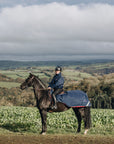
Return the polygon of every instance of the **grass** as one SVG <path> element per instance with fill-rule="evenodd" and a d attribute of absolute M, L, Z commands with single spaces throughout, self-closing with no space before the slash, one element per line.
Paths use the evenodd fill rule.
<path fill-rule="evenodd" d="M 34 67 L 36 66 L 32 67 L 32 70 L 31 67 L 29 69 L 25 68 L 27 67 L 13 70 L 0 70 L 0 74 L 1 73 L 5 75 L 14 79 L 19 78 L 20 78 L 24 79 L 28 77 L 30 70 L 33 74 L 38 75 L 40 75 L 38 76 L 42 79 L 45 78 L 49 79 L 49 76 L 46 75 L 47 71 L 51 77 L 52 76 L 55 74 L 51 72 L 53 71 L 54 73 L 55 66 L 44 66 Z M 75 66 L 71 65 L 73 66 L 63 67 L 63 76 L 68 80 L 72 80 L 76 81 L 81 80 L 84 78 L 87 78 L 92 76 L 91 74 L 78 71 L 77 69 L 76 71 L 76 67 L 80 67 L 80 65 L 73 65 Z M 81 69 L 84 70 L 82 69 L 87 69 L 87 68 L 91 70 L 92 69 L 96 70 L 100 69 L 109 68 L 113 68 L 114 66 L 114 64 L 112 63 L 108 63 L 104 64 L 97 64 L 85 65 L 81 65 Z M 48 71 L 49 70 L 51 71 Z"/>
<path fill-rule="evenodd" d="M 109 68 L 113 68 L 114 67 L 114 63 L 109 63 L 105 64 L 98 64 L 94 65 L 93 64 L 94 68 L 99 69 Z"/>
<path fill-rule="evenodd" d="M 75 70 L 71 69 L 72 70 L 69 69 L 67 69 L 63 71 L 63 75 L 68 79 L 75 80 L 82 80 L 80 79 L 91 77 L 91 74 L 79 72 Z"/>
<path fill-rule="evenodd" d="M 82 79 L 85 78 L 89 77 L 92 75 L 85 73 L 79 72 L 75 70 L 72 68 L 70 69 L 64 69 L 63 74 L 63 78 L 64 76 L 66 80 L 73 80 L 77 81 Z M 27 78 L 29 74 L 29 70 L 23 69 L 19 69 L 15 70 L 0 70 L 0 74 L 1 73 L 5 75 L 14 79 L 19 78 L 25 79 Z M 53 76 L 54 74 L 54 71 L 52 74 L 51 71 L 47 71 L 48 68 L 49 70 L 49 68 L 45 66 L 43 67 L 36 67 L 32 69 L 30 69 L 31 72 L 36 75 L 40 77 L 38 78 L 44 79 L 45 77 L 48 81 L 48 83 Z M 18 85 L 20 84 L 16 83 L 11 82 L 13 83 L 5 82 L 0 82 L 0 87 L 4 87 L 8 88 L 20 86 Z M 51 78 L 45 74 L 47 73 L 51 76 L 52 76 Z M 53 68 L 55 67 L 50 67 L 51 70 L 55 69 Z"/>
<path fill-rule="evenodd" d="M 0 82 L 0 87 L 4 87 L 9 89 L 15 87 L 19 87 L 20 85 L 20 83 L 12 82 Z"/>
<path fill-rule="evenodd" d="M 13 107 L 3 106 L 1 107 L 0 108 L 0 124 L 1 130 L 0 128 L 0 133 L 14 132 L 25 133 L 40 133 L 41 129 L 41 121 L 39 112 L 37 108 L 23 107 Z M 51 113 L 53 114 L 48 113 L 47 123 L 48 133 L 49 134 L 74 134 L 76 133 L 77 125 L 77 119 L 76 119 L 73 111 L 72 110 L 68 110 L 68 111 L 61 113 Z M 108 110 L 102 109 L 92 109 L 92 127 L 88 133 L 91 134 L 111 135 L 113 135 L 114 133 L 114 115 L 113 117 L 114 110 L 106 109 Z M 84 131 L 84 124 L 82 121 L 82 133 L 81 131 L 82 135 Z"/>
<path fill-rule="evenodd" d="M 7 70 L 3 71 L 5 70 L 0 70 L 0 74 L 1 73 L 11 78 L 15 79 L 20 77 L 21 78 L 26 78 L 28 76 L 28 72 L 25 70 Z"/>
<path fill-rule="evenodd" d="M 7 70 L 3 71 L 5 70 L 0 70 L 0 74 L 1 73 L 7 76 L 8 77 L 15 79 L 18 78 L 23 78 L 24 79 L 28 77 L 30 71 L 34 74 L 39 76 L 41 78 L 48 77 L 38 69 L 27 70 L 23 70 L 19 69 L 21 70 Z"/>

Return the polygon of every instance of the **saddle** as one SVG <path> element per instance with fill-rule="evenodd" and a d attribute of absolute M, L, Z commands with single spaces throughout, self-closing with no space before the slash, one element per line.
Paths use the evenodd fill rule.
<path fill-rule="evenodd" d="M 51 101 L 52 99 L 52 94 L 51 90 L 48 90 L 48 95 L 50 99 Z M 64 90 L 59 93 L 60 94 L 64 94 L 66 92 Z"/>

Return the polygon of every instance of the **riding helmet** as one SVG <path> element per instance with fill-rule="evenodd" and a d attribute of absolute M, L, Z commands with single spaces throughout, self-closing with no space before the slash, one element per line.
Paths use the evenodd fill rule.
<path fill-rule="evenodd" d="M 55 69 L 55 71 L 62 71 L 62 68 L 59 66 L 58 65 Z"/>

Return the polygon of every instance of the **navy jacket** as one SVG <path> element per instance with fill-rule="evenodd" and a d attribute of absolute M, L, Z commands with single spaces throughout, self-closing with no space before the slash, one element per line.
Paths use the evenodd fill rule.
<path fill-rule="evenodd" d="M 58 89 L 62 89 L 64 84 L 64 79 L 61 75 L 61 73 L 57 74 L 55 74 L 51 82 L 49 83 L 49 87 L 53 88 L 54 90 Z"/>

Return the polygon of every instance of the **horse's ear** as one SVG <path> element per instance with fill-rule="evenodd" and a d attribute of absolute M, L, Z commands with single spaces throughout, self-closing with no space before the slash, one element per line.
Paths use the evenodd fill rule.
<path fill-rule="evenodd" d="M 32 76 L 32 73 L 29 73 L 30 76 Z"/>
<path fill-rule="evenodd" d="M 33 75 L 30 71 L 29 74 L 30 76 L 34 76 Z"/>

